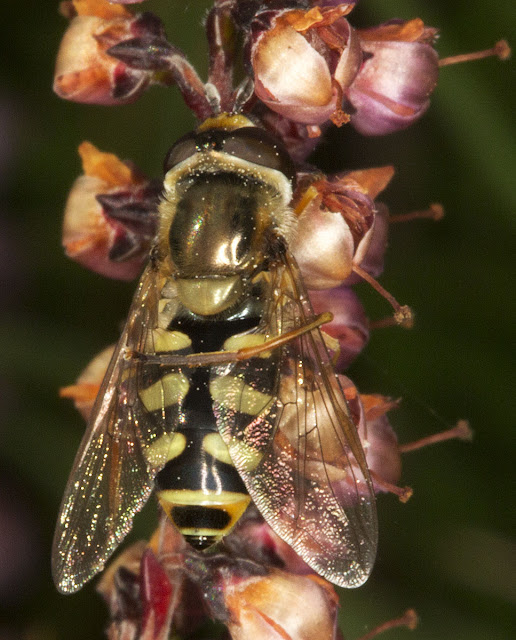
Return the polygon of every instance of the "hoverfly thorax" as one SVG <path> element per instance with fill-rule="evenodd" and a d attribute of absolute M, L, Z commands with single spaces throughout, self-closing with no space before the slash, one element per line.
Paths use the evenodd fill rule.
<path fill-rule="evenodd" d="M 212 316 L 223 312 L 237 304 L 249 291 L 251 280 L 265 260 L 268 232 L 278 228 L 280 235 L 288 234 L 292 215 L 288 207 L 292 194 L 293 164 L 282 144 L 266 132 L 244 119 L 245 126 L 241 127 L 242 116 L 234 117 L 239 125 L 236 129 L 232 117 L 222 116 L 181 139 L 170 150 L 165 164 L 164 199 L 160 208 L 160 250 L 172 263 L 179 298 L 185 307 L 199 315 Z M 224 128 L 215 126 L 222 120 Z"/>

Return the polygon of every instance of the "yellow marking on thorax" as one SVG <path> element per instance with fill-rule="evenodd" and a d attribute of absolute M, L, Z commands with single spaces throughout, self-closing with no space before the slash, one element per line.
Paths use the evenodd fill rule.
<path fill-rule="evenodd" d="M 233 463 L 229 454 L 229 450 L 219 434 L 217 433 L 210 433 L 204 437 L 202 445 L 204 450 L 219 461 L 233 466 Z"/>
<path fill-rule="evenodd" d="M 152 412 L 171 406 L 180 402 L 187 394 L 189 387 L 188 377 L 181 373 L 171 373 L 164 376 L 159 380 L 147 388 L 139 391 L 139 396 L 147 411 Z"/>
<path fill-rule="evenodd" d="M 157 467 L 163 465 L 167 462 L 179 456 L 185 449 L 187 442 L 186 436 L 181 433 L 171 433 L 164 435 L 149 446 L 145 452 L 145 457 L 150 464 Z"/>
<path fill-rule="evenodd" d="M 272 396 L 263 393 L 255 389 L 244 383 L 241 379 L 231 376 L 215 377 L 210 383 L 210 393 L 215 402 L 219 403 L 227 409 L 255 416 L 265 410 L 268 405 L 272 402 Z"/>
<path fill-rule="evenodd" d="M 241 114 L 234 114 L 225 112 L 206 119 L 196 130 L 201 132 L 206 130 L 213 129 L 234 130 L 242 127 L 255 126 L 253 122 Z"/>

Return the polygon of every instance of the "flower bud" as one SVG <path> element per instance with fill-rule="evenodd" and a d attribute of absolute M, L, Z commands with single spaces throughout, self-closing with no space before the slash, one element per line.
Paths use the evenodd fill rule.
<path fill-rule="evenodd" d="M 354 110 L 351 117 L 351 122 L 358 131 L 365 135 L 382 135 L 405 129 L 422 116 L 430 104 L 429 98 L 437 83 L 439 65 L 438 56 L 431 43 L 436 38 L 436 30 L 425 27 L 420 18 L 407 22 L 394 20 L 373 28 L 358 31 L 364 60 L 358 74 L 346 92 L 346 96 Z"/>
<path fill-rule="evenodd" d="M 170 634 L 171 621 L 178 605 L 182 590 L 182 582 L 177 573 L 172 576 L 176 579 L 171 581 L 165 567 L 143 541 L 139 542 L 130 547 L 111 563 L 103 575 L 97 589 L 108 605 L 112 621 L 107 630 L 108 640 L 119 640 L 123 638 L 140 638 L 144 640 L 167 640 Z"/>
<path fill-rule="evenodd" d="M 387 247 L 388 234 L 389 228 L 389 211 L 386 205 L 376 201 L 373 223 L 360 242 L 356 249 L 353 264 L 359 266 L 373 277 L 377 277 L 384 271 L 384 258 Z M 345 286 L 350 286 L 361 281 L 361 277 L 352 272 L 348 278 L 344 281 Z"/>
<path fill-rule="evenodd" d="M 264 520 L 257 510 L 253 511 L 251 507 L 246 513 L 237 526 L 225 539 L 225 543 L 234 555 L 248 558 L 263 566 L 273 566 L 297 575 L 315 574 L 314 570 L 301 559 L 287 542 L 282 540 Z"/>
<path fill-rule="evenodd" d="M 64 4 L 64 11 L 71 20 L 70 24 L 62 39 L 57 58 L 54 80 L 54 91 L 62 98 L 76 102 L 106 105 L 124 104 L 133 102 L 147 89 L 150 84 L 156 81 L 152 72 L 133 68 L 109 55 L 106 51 L 114 46 L 147 33 L 155 35 L 157 18 L 149 19 L 150 14 L 136 17 L 120 4 L 113 4 L 104 0 L 73 0 Z"/>
<path fill-rule="evenodd" d="M 361 394 L 360 398 L 365 414 L 367 447 L 365 451 L 369 468 L 381 478 L 394 486 L 399 482 L 401 475 L 401 456 L 396 435 L 387 417 L 387 412 L 398 404 L 385 396 L 377 395 L 369 395 Z M 381 484 L 375 482 L 373 477 L 373 483 L 377 492 L 386 491 Z"/>
<path fill-rule="evenodd" d="M 101 384 L 114 351 L 115 345 L 111 345 L 95 356 L 93 359 L 81 373 L 75 384 L 64 388 L 60 389 L 60 397 L 71 398 L 74 402 L 75 408 L 79 411 L 85 420 L 88 421 L 92 409 Z"/>
<path fill-rule="evenodd" d="M 300 10 L 266 10 L 256 15 L 251 25 L 251 38 L 249 42 L 249 57 L 254 72 L 255 92 L 259 99 L 272 110 L 296 122 L 308 124 L 321 124 L 330 118 L 339 125 L 350 119 L 342 111 L 341 107 L 343 91 L 350 85 L 359 69 L 362 59 L 360 45 L 355 32 L 344 17 L 352 9 L 351 5 L 341 4 L 336 7 L 321 8 L 314 7 L 308 11 Z"/>
<path fill-rule="evenodd" d="M 336 353 L 336 368 L 341 371 L 347 368 L 366 345 L 369 339 L 368 321 L 363 307 L 358 297 L 350 287 L 342 286 L 334 289 L 318 290 L 309 290 L 309 297 L 316 314 L 330 311 L 333 315 L 333 320 L 324 326 L 322 331 L 338 341 L 338 349 Z"/>
<path fill-rule="evenodd" d="M 271 131 L 283 141 L 292 159 L 297 163 L 304 163 L 308 157 L 315 149 L 320 142 L 320 137 L 328 125 L 317 127 L 318 131 L 318 135 L 310 136 L 310 128 L 303 124 L 295 122 L 281 115 L 258 103 L 255 107 L 253 113 L 257 115 L 266 128 Z"/>
<path fill-rule="evenodd" d="M 297 232 L 291 246 L 292 251 L 300 267 L 305 284 L 310 289 L 327 289 L 339 286 L 351 276 L 353 264 L 361 264 L 368 254 L 368 248 L 374 236 L 375 217 L 377 212 L 373 198 L 387 185 L 393 174 L 392 166 L 340 174 L 316 179 L 301 181 L 294 197 L 295 210 L 299 217 Z M 378 239 L 375 245 L 375 250 L 381 243 Z"/>
<path fill-rule="evenodd" d="M 324 206 L 322 193 L 313 185 L 313 196 L 311 201 L 304 209 L 300 216 L 297 233 L 291 244 L 291 249 L 298 263 L 306 286 L 311 289 L 333 288 L 341 284 L 351 273 L 354 248 L 353 236 L 349 227 L 340 211 L 329 210 Z M 318 186 L 324 188 L 321 182 Z"/>
<path fill-rule="evenodd" d="M 401 455 L 398 444 L 397 438 L 386 416 L 387 412 L 398 404 L 385 396 L 377 395 L 367 395 L 359 394 L 357 389 L 350 379 L 340 374 L 339 379 L 347 400 L 351 415 L 354 422 L 364 450 L 368 467 L 372 475 L 373 485 L 376 493 L 386 491 L 386 484 L 395 485 L 401 477 Z"/>
<path fill-rule="evenodd" d="M 148 253 L 151 240 L 154 236 L 155 224 L 154 214 L 157 209 L 161 185 L 147 179 L 138 171 L 112 154 L 102 153 L 88 142 L 80 145 L 79 150 L 83 163 L 84 174 L 77 179 L 72 187 L 66 204 L 63 228 L 63 243 L 67 255 L 87 268 L 111 278 L 129 280 L 137 276 Z"/>
<path fill-rule="evenodd" d="M 250 638 L 258 640 L 333 640 L 335 634 L 338 599 L 332 585 L 315 575 L 304 576 L 294 575 L 272 568 L 266 576 L 235 577 L 234 573 L 225 575 L 221 582 L 226 606 L 230 615 L 228 627 L 233 640 L 246 640 Z"/>
<path fill-rule="evenodd" d="M 151 550 L 147 548 L 142 557 L 140 575 L 140 597 L 142 605 L 142 617 L 141 624 L 143 629 L 152 625 L 153 632 L 152 637 L 165 639 L 169 637 L 169 628 L 173 611 L 172 609 L 174 590 L 165 570 Z"/>

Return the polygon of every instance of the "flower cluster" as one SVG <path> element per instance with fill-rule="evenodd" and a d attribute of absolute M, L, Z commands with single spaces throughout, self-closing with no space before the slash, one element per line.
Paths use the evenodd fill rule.
<path fill-rule="evenodd" d="M 152 85 L 177 86 L 190 110 L 202 121 L 224 113 L 240 114 L 281 139 L 295 163 L 296 177 L 291 206 L 296 227 L 289 249 L 297 262 L 315 314 L 331 311 L 332 319 L 324 328 L 324 343 L 332 357 L 370 473 L 375 493 L 391 492 L 406 501 L 412 489 L 397 486 L 401 476 L 401 453 L 418 448 L 418 444 L 400 446 L 386 414 L 399 404 L 388 397 L 361 394 L 343 372 L 367 344 L 372 326 L 352 285 L 362 280 L 370 282 L 394 307 L 394 322 L 408 327 L 413 319 L 409 308 L 401 305 L 375 281 L 383 270 L 389 227 L 393 219 L 386 205 L 377 199 L 395 174 L 391 165 L 326 175 L 306 161 L 328 126 L 349 124 L 364 135 L 387 135 L 412 125 L 427 111 L 441 64 L 434 46 L 438 32 L 418 18 L 408 21 L 394 20 L 366 29 L 355 29 L 350 22 L 355 3 L 324 0 L 215 0 L 206 20 L 209 61 L 208 79 L 203 82 L 182 51 L 168 42 L 162 22 L 152 13 L 135 14 L 125 6 L 140 0 L 66 0 L 60 8 L 70 22 L 58 52 L 54 88 L 59 97 L 78 102 L 115 106 L 132 102 Z M 218 553 L 205 555 L 190 548 L 165 517 L 150 543 L 140 543 L 126 550 L 106 571 L 98 588 L 111 611 L 110 638 L 168 639 L 171 627 L 186 637 L 208 617 L 224 623 L 231 639 L 331 639 L 341 637 L 336 625 L 338 600 L 333 587 L 314 572 L 265 522 L 256 508 L 250 507 Z M 84 173 L 72 187 L 65 210 L 63 242 L 67 255 L 87 268 L 113 279 L 135 279 L 149 256 L 158 228 L 157 212 L 163 181 L 146 177 L 134 166 L 85 142 L 79 147 Z M 76 383 L 62 390 L 62 396 L 72 398 L 84 417 L 88 418 L 112 353 L 112 346 L 96 357 Z M 468 426 L 460 422 L 457 427 L 433 439 L 469 438 Z M 414 626 L 412 613 L 391 624 Z M 234 80 L 236 68 L 244 68 L 246 76 L 235 87 Z M 508 49 L 498 45 L 497 56 L 506 57 Z"/>

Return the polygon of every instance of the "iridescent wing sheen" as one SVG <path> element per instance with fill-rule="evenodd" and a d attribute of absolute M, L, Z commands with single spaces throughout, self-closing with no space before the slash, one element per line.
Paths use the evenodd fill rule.
<path fill-rule="evenodd" d="M 318 329 L 306 333 L 274 351 L 251 359 L 216 367 L 212 371 L 212 389 L 224 389 L 224 394 L 212 393 L 220 432 L 229 449 L 230 455 L 254 502 L 269 525 L 319 574 L 340 586 L 356 588 L 366 580 L 374 563 L 377 541 L 377 525 L 374 493 L 363 449 L 337 376 L 334 371 L 321 333 Z M 313 314 L 293 259 L 286 253 L 281 264 L 269 273 L 269 302 L 260 331 L 273 338 L 312 321 Z M 259 377 L 269 370 L 269 387 L 257 388 L 253 381 L 254 376 Z"/>
<path fill-rule="evenodd" d="M 131 352 L 153 353 L 153 332 L 158 322 L 158 277 L 151 263 L 143 274 L 133 301 L 127 323 L 115 350 L 97 397 L 87 429 L 76 457 L 63 499 L 53 543 L 52 564 L 54 580 L 59 590 L 65 593 L 77 591 L 88 580 L 101 570 L 109 557 L 131 528 L 134 515 L 143 507 L 152 490 L 155 473 L 165 462 L 166 452 L 149 449 L 162 435 L 173 430 L 175 422 L 163 412 L 148 413 L 138 395 L 142 385 L 143 367 L 137 359 L 131 357 Z"/>

